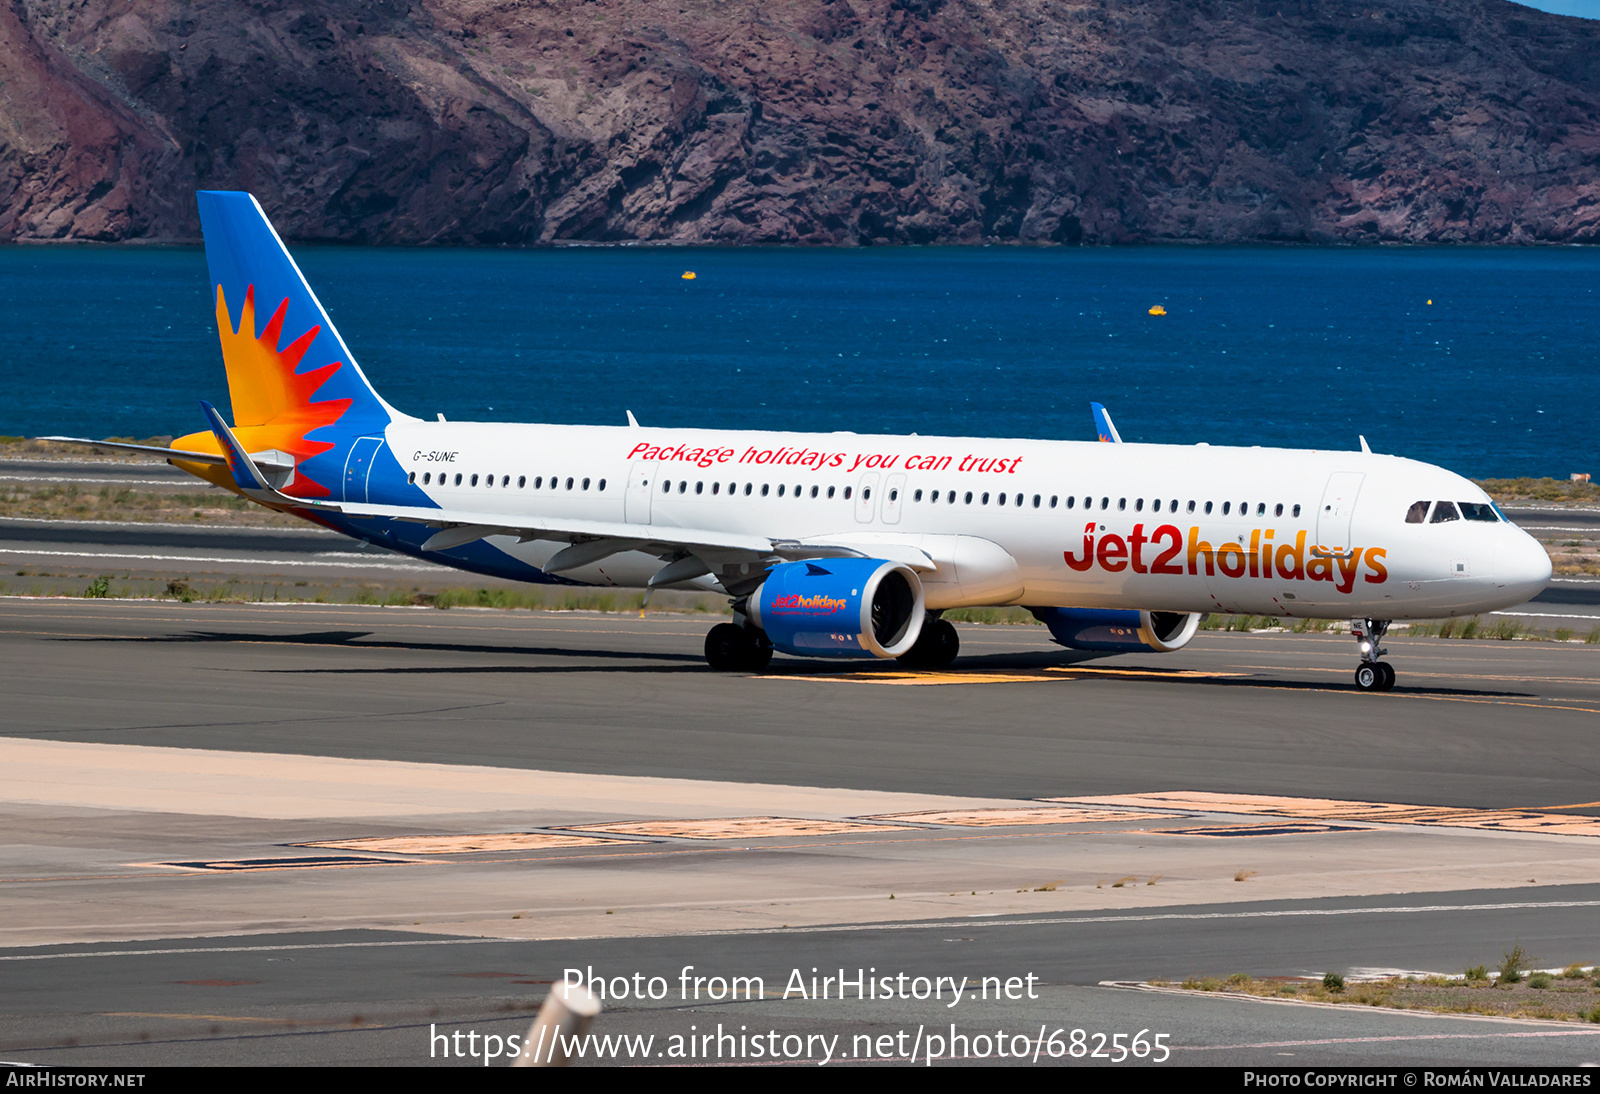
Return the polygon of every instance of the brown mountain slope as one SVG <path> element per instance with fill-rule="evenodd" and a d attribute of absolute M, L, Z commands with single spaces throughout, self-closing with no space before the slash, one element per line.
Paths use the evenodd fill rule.
<path fill-rule="evenodd" d="M 1499 0 L 1325 2 L 1197 0 L 339 0 L 314 5 L 271 0 L 13 0 L 0 6 L 0 239 L 194 239 L 194 188 L 250 188 L 288 236 L 378 242 L 533 242 L 559 239 L 820 242 L 1240 240 L 1594 241 L 1600 214 L 1600 23 L 1543 14 Z"/>

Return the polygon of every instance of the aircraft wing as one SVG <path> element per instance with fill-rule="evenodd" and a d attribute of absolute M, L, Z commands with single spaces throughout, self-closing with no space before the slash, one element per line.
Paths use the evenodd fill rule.
<path fill-rule="evenodd" d="M 653 585 L 671 584 L 728 568 L 727 563 L 788 561 L 829 557 L 866 557 L 862 549 L 842 543 L 804 542 L 719 530 L 497 513 L 460 509 L 402 506 L 297 498 L 275 489 L 211 404 L 200 403 L 224 454 L 223 459 L 241 493 L 274 509 L 335 513 L 354 520 L 379 519 L 412 522 L 440 529 L 420 546 L 423 551 L 447 550 L 494 535 L 515 536 L 522 542 L 545 539 L 569 543 L 543 566 L 547 573 L 559 573 L 592 564 L 619 553 L 640 550 L 674 559 L 652 581 Z M 922 552 L 913 550 L 913 565 L 932 570 L 935 564 Z M 767 565 L 754 568 L 756 584 Z"/>

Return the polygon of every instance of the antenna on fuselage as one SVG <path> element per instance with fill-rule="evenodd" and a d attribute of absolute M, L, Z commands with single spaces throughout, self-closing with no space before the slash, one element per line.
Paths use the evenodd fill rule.
<path fill-rule="evenodd" d="M 1358 435 L 1361 451 L 1365 454 L 1371 455 L 1371 450 L 1364 435 Z"/>
<path fill-rule="evenodd" d="M 625 410 L 629 427 L 634 428 L 639 428 L 639 424 L 631 410 Z"/>

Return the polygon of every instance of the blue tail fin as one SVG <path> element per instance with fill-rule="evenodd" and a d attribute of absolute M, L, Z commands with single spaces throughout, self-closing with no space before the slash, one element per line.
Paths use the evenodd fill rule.
<path fill-rule="evenodd" d="M 379 434 L 400 415 L 373 390 L 254 197 L 245 192 L 201 192 L 197 195 L 221 345 L 227 373 L 235 428 L 249 433 L 252 450 L 270 448 L 292 455 L 308 481 L 305 493 L 324 494 L 323 485 L 340 481 L 347 449 L 356 436 Z"/>
<path fill-rule="evenodd" d="M 235 415 L 235 426 L 255 425 L 303 407 L 302 399 L 283 399 L 280 387 L 305 388 L 304 383 L 286 384 L 284 378 L 260 375 L 270 355 L 299 381 L 315 375 L 321 383 L 307 393 L 322 401 L 350 400 L 339 422 L 343 431 L 377 431 L 400 415 L 376 394 L 255 199 L 249 193 L 202 191 L 197 196 Z M 230 356 L 229 349 L 246 351 Z"/>

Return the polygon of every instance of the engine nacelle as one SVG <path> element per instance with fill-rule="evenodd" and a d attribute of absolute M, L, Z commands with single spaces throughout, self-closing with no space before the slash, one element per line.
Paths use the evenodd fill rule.
<path fill-rule="evenodd" d="M 1199 627 L 1201 616 L 1195 613 L 1152 612 L 1135 610 L 1049 608 L 1030 608 L 1036 618 L 1046 625 L 1057 643 L 1073 649 L 1104 652 L 1170 652 L 1181 648 L 1191 640 Z"/>
<path fill-rule="evenodd" d="M 782 564 L 771 569 L 762 585 L 749 597 L 745 611 L 751 622 L 764 631 L 775 648 L 794 655 L 894 658 L 908 651 L 916 643 L 925 615 L 924 593 L 916 572 L 906 565 L 879 559 L 831 558 Z"/>

